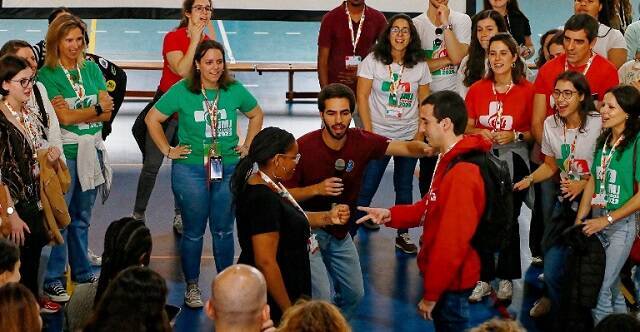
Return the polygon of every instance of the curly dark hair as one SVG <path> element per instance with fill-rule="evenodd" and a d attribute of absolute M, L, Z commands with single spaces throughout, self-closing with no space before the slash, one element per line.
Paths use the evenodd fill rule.
<path fill-rule="evenodd" d="M 620 143 L 618 147 L 619 151 L 621 151 L 635 144 L 629 144 L 636 141 L 637 136 L 640 131 L 640 93 L 635 87 L 623 85 L 625 86 L 617 86 L 610 89 L 605 93 L 605 95 L 609 93 L 613 95 L 616 101 L 621 108 L 628 116 L 625 122 L 625 127 L 622 134 L 625 138 Z M 605 128 L 598 140 L 598 146 L 602 146 L 607 138 L 611 133 L 611 128 Z M 618 161 L 623 153 L 618 153 L 616 157 Z"/>
<path fill-rule="evenodd" d="M 479 21 L 486 19 L 492 19 L 496 24 L 498 32 L 508 32 L 506 24 L 503 17 L 497 11 L 489 9 L 490 10 L 485 10 L 473 16 L 472 21 L 472 36 L 470 44 L 468 58 L 464 72 L 464 77 L 463 82 L 464 86 L 469 87 L 474 83 L 484 77 L 486 73 L 485 63 L 486 61 L 486 52 L 478 40 L 476 31 L 477 31 Z"/>
<path fill-rule="evenodd" d="M 411 18 L 405 14 L 397 14 L 392 17 L 384 30 L 380 34 L 376 43 L 372 48 L 375 59 L 386 65 L 390 65 L 393 61 L 391 53 L 390 31 L 396 21 L 402 19 L 408 23 L 410 31 L 410 41 L 405 53 L 403 61 L 404 67 L 411 68 L 420 62 L 425 60 L 426 56 L 421 46 L 421 40 L 416 28 Z"/>
<path fill-rule="evenodd" d="M 516 84 L 519 84 L 525 77 L 525 66 L 524 61 L 520 57 L 518 51 L 518 47 L 517 43 L 513 37 L 508 33 L 498 33 L 491 38 L 489 42 L 489 50 L 492 44 L 496 42 L 501 42 L 505 44 L 508 48 L 512 55 L 516 59 L 513 67 L 511 70 L 512 81 Z M 490 65 L 487 75 L 487 78 L 493 81 L 494 79 L 494 73 Z"/>
<path fill-rule="evenodd" d="M 130 331 L 167 332 L 171 331 L 168 317 L 165 311 L 165 306 L 167 294 L 167 287 L 164 279 L 157 273 L 146 267 L 133 266 L 126 269 L 119 273 L 107 289 L 83 331 L 87 332 L 102 331 L 117 331 L 121 332 Z"/>

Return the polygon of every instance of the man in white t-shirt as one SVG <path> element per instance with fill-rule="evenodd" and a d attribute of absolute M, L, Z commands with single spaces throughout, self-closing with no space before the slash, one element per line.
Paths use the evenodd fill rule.
<path fill-rule="evenodd" d="M 640 49 L 634 52 L 635 58 L 627 62 L 619 68 L 618 73 L 620 84 L 629 85 L 636 87 L 636 89 L 640 90 Z"/>
<path fill-rule="evenodd" d="M 432 92 L 447 90 L 457 91 L 456 77 L 457 67 L 467 54 L 471 36 L 471 21 L 468 15 L 448 9 L 448 0 L 428 0 L 428 10 L 413 19 L 421 39 L 422 47 L 426 53 L 433 80 L 430 86 Z"/>

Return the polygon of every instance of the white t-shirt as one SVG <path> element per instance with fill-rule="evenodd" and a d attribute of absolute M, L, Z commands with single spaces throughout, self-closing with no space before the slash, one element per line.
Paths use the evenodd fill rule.
<path fill-rule="evenodd" d="M 596 43 L 594 47 L 594 51 L 607 59 L 607 54 L 609 50 L 617 48 L 624 49 L 626 50 L 626 43 L 623 34 L 619 30 L 611 28 L 603 24 L 599 24 L 598 37 Z"/>
<path fill-rule="evenodd" d="M 640 80 L 640 61 L 638 62 L 635 60 L 631 60 L 622 65 L 619 69 L 618 73 L 620 84 L 629 85 L 633 82 L 636 82 Z"/>
<path fill-rule="evenodd" d="M 389 67 L 376 59 L 371 52 L 358 67 L 358 76 L 372 80 L 372 89 L 368 100 L 371 117 L 373 132 L 397 140 L 410 140 L 414 138 L 418 128 L 418 109 L 419 105 L 418 96 L 418 86 L 429 84 L 432 80 L 426 62 L 420 62 L 411 68 L 403 68 L 400 78 L 401 66 L 395 63 L 390 66 L 395 78 L 390 77 Z M 398 94 L 391 93 L 393 80 L 397 80 Z"/>
<path fill-rule="evenodd" d="M 425 12 L 412 19 L 415 25 L 421 40 L 421 44 L 427 55 L 428 60 L 448 56 L 443 34 L 436 36 L 435 31 L 437 28 L 429 19 Z M 447 90 L 457 91 L 457 66 L 449 65 L 431 73 L 433 78 L 430 88 L 432 92 Z M 449 17 L 449 21 L 452 25 L 453 32 L 460 43 L 470 45 L 471 35 L 471 21 L 468 15 L 451 10 Z M 435 39 L 439 39 L 441 43 L 439 47 L 435 47 Z"/>
<path fill-rule="evenodd" d="M 556 165 L 560 168 L 561 176 L 565 180 L 568 176 L 566 171 L 571 169 L 572 179 L 577 179 L 578 176 L 589 175 L 596 147 L 596 142 L 600 134 L 602 126 L 602 121 L 599 113 L 593 113 L 587 116 L 587 122 L 582 133 L 578 128 L 566 130 L 566 137 L 563 123 L 553 115 L 548 116 L 545 120 L 543 138 L 541 149 L 542 153 L 556 159 Z M 568 159 L 574 138 L 575 140 L 575 149 L 572 164 L 568 165 Z"/>

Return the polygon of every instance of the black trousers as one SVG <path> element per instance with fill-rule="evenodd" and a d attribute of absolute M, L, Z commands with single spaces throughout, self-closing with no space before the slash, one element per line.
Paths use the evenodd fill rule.
<path fill-rule="evenodd" d="M 20 247 L 20 258 L 21 264 L 20 269 L 21 279 L 21 283 L 29 289 L 38 300 L 39 296 L 39 291 L 38 274 L 42 249 L 47 241 L 46 233 L 44 226 L 43 213 L 39 209 L 35 203 L 16 204 L 16 211 L 20 217 L 28 226 L 31 232 L 29 233 L 25 232 L 25 241 L 24 245 Z"/>

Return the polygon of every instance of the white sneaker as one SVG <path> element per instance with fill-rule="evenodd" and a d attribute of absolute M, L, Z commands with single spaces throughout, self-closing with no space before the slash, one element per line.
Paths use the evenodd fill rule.
<path fill-rule="evenodd" d="M 500 280 L 499 283 L 498 291 L 497 291 L 496 295 L 499 300 L 511 300 L 513 292 L 513 285 L 511 281 L 509 280 Z"/>
<path fill-rule="evenodd" d="M 198 286 L 198 285 L 194 283 L 195 284 L 188 284 L 187 287 L 184 298 L 185 305 L 191 308 L 200 308 L 204 306 L 201 296 L 201 291 Z"/>
<path fill-rule="evenodd" d="M 469 299 L 470 302 L 479 302 L 481 301 L 483 297 L 487 296 L 491 293 L 492 289 L 491 285 L 489 283 L 482 281 L 478 281 L 476 285 L 468 299 Z"/>
<path fill-rule="evenodd" d="M 182 219 L 181 214 L 176 214 L 174 217 L 173 224 L 173 228 L 174 232 L 180 235 L 182 235 L 183 231 L 183 223 Z"/>
<path fill-rule="evenodd" d="M 87 254 L 89 261 L 92 266 L 101 266 L 102 262 L 102 257 L 98 255 L 97 255 L 90 249 L 88 249 Z"/>

